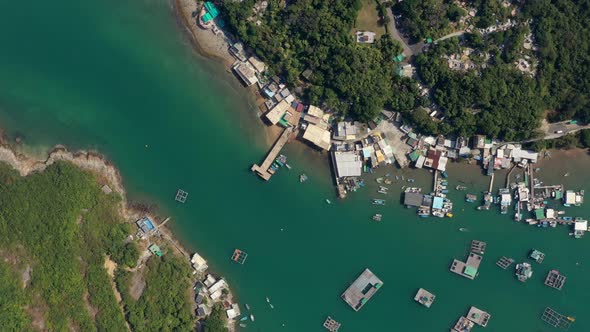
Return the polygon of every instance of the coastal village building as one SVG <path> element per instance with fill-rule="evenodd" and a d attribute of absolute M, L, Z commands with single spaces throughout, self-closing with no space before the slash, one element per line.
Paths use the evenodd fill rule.
<path fill-rule="evenodd" d="M 251 65 L 258 73 L 262 73 L 265 71 L 266 67 L 264 63 L 259 58 L 255 56 L 252 56 L 248 58 L 248 61 Z"/>
<path fill-rule="evenodd" d="M 144 217 L 135 222 L 137 225 L 143 233 L 147 235 L 151 233 L 156 230 L 155 229 L 154 223 L 148 217 Z"/>
<path fill-rule="evenodd" d="M 330 132 L 326 129 L 320 127 L 320 126 L 312 124 L 308 124 L 303 136 L 304 139 L 312 143 L 322 149 L 329 151 L 331 147 L 331 141 Z"/>
<path fill-rule="evenodd" d="M 361 176 L 362 172 L 362 159 L 357 153 L 350 151 L 346 152 L 334 151 L 332 153 L 333 162 L 335 166 L 337 175 L 339 178 L 346 177 L 357 177 Z"/>
<path fill-rule="evenodd" d="M 275 107 L 265 114 L 265 116 L 268 120 L 268 121 L 274 125 L 278 123 L 289 108 L 290 107 L 290 103 L 285 100 L 280 101 Z"/>
<path fill-rule="evenodd" d="M 247 59 L 245 52 L 243 43 L 239 42 L 235 42 L 229 49 L 230 53 L 231 54 L 240 61 L 245 62 Z"/>
<path fill-rule="evenodd" d="M 256 70 L 250 62 L 237 62 L 232 68 L 241 80 L 248 86 L 250 86 L 258 82 L 258 79 L 256 75 Z"/>
<path fill-rule="evenodd" d="M 197 253 L 194 253 L 191 259 L 191 263 L 193 267 L 197 272 L 201 273 L 205 272 L 208 268 L 207 261 L 201 256 Z"/>
<path fill-rule="evenodd" d="M 226 312 L 228 319 L 233 319 L 240 316 L 241 314 L 241 312 L 238 304 L 237 303 L 233 303 L 230 309 L 226 310 Z"/>

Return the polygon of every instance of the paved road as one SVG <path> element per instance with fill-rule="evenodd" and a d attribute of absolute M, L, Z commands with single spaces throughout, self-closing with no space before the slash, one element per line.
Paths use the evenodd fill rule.
<path fill-rule="evenodd" d="M 458 32 L 454 32 L 440 38 L 434 41 L 435 43 L 449 38 L 461 36 L 466 33 L 464 32 L 466 31 L 456 31 Z"/>
<path fill-rule="evenodd" d="M 541 127 L 544 131 L 544 136 L 534 139 L 525 142 L 530 142 L 539 140 L 544 139 L 553 139 L 561 137 L 566 135 L 572 133 L 585 129 L 590 129 L 590 125 L 585 125 L 571 124 L 569 120 L 556 123 L 546 124 Z"/>
<path fill-rule="evenodd" d="M 425 45 L 425 42 L 419 42 L 414 44 L 410 44 L 409 40 L 403 37 L 401 33 L 397 29 L 394 15 L 391 7 L 388 7 L 386 11 L 389 21 L 387 28 L 388 31 L 394 40 L 398 40 L 403 48 L 403 54 L 408 58 L 421 53 Z M 449 34 L 438 39 L 435 42 L 441 41 L 450 38 L 463 35 L 466 31 L 458 31 Z"/>
<path fill-rule="evenodd" d="M 399 41 L 403 48 L 403 53 L 406 57 L 411 58 L 414 54 L 414 50 L 410 46 L 408 40 L 404 39 L 396 27 L 395 20 L 391 7 L 388 7 L 386 11 L 389 18 L 389 22 L 387 28 L 388 31 L 392 38 Z"/>

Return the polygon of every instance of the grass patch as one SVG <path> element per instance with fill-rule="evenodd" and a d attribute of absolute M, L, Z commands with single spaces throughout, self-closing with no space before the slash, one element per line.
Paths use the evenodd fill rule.
<path fill-rule="evenodd" d="M 361 31 L 371 31 L 376 33 L 376 40 L 382 35 L 386 33 L 384 26 L 379 23 L 380 20 L 378 14 L 377 5 L 375 0 L 361 0 L 362 6 L 359 12 L 355 22 L 355 28 L 352 32 Z"/>

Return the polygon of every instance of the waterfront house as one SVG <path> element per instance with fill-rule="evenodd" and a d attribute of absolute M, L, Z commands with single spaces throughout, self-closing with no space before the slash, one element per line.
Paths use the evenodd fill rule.
<path fill-rule="evenodd" d="M 266 68 L 264 62 L 262 62 L 259 58 L 255 56 L 252 56 L 248 58 L 248 61 L 253 68 L 259 73 L 262 74 L 265 70 Z"/>
<path fill-rule="evenodd" d="M 278 84 L 274 82 L 270 82 L 272 83 L 267 84 L 265 88 L 263 90 L 265 96 L 269 98 L 273 98 L 277 92 L 278 92 L 279 88 Z"/>
<path fill-rule="evenodd" d="M 235 42 L 229 49 L 231 55 L 232 54 L 234 57 L 240 61 L 244 62 L 247 60 L 245 52 L 243 43 L 239 42 Z"/>
<path fill-rule="evenodd" d="M 291 104 L 284 100 L 283 100 L 279 103 L 272 109 L 268 112 L 265 115 L 269 122 L 273 124 L 273 125 L 278 123 L 281 119 L 290 106 L 290 105 Z"/>
<path fill-rule="evenodd" d="M 312 124 L 308 124 L 303 136 L 304 139 L 312 143 L 322 149 L 329 151 L 331 147 L 331 139 L 330 132 L 326 129 L 320 127 L 320 126 Z"/>
<path fill-rule="evenodd" d="M 228 286 L 225 280 L 223 279 L 219 279 L 219 280 L 209 287 L 207 291 L 211 294 L 215 293 L 216 291 L 228 288 Z"/>
<path fill-rule="evenodd" d="M 237 303 L 233 303 L 230 309 L 226 310 L 226 312 L 228 319 L 233 319 L 241 315 L 240 308 L 239 310 L 239 306 Z"/>
<path fill-rule="evenodd" d="M 251 63 L 247 62 L 237 62 L 232 68 L 233 70 L 244 83 L 248 86 L 250 86 L 258 82 L 258 79 L 256 75 L 256 70 Z"/>
<path fill-rule="evenodd" d="M 204 282 L 203 282 L 206 287 L 210 287 L 212 285 L 216 282 L 216 278 L 213 275 L 209 274 L 208 274 Z"/>
<path fill-rule="evenodd" d="M 483 149 L 485 148 L 485 144 L 486 138 L 484 135 L 475 135 L 473 139 L 473 148 L 479 149 Z"/>
<path fill-rule="evenodd" d="M 144 234 L 149 234 L 154 231 L 155 231 L 155 227 L 153 222 L 147 217 L 144 217 L 136 221 L 136 223 L 137 225 Z"/>
<path fill-rule="evenodd" d="M 204 296 L 200 293 L 196 295 L 195 300 L 196 304 L 198 305 L 202 304 L 204 300 Z"/>
<path fill-rule="evenodd" d="M 194 253 L 192 257 L 191 258 L 191 263 L 193 267 L 197 272 L 201 273 L 205 272 L 208 268 L 207 261 L 201 256 L 197 253 Z"/>
<path fill-rule="evenodd" d="M 336 173 L 338 178 L 347 177 L 357 177 L 361 176 L 362 170 L 362 161 L 360 156 L 355 152 L 350 151 L 346 152 L 334 151 L 332 153 L 332 157 L 335 168 Z"/>

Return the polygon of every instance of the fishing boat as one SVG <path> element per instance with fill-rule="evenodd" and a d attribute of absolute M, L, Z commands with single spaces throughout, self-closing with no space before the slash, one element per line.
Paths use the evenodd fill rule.
<path fill-rule="evenodd" d="M 270 303 L 270 300 L 267 296 L 266 299 L 267 303 Z"/>
<path fill-rule="evenodd" d="M 244 321 L 248 320 L 248 316 L 245 316 L 241 318 L 240 321 Z"/>
<path fill-rule="evenodd" d="M 290 170 L 292 169 L 290 168 L 292 168 L 289 164 L 285 163 L 286 168 Z"/>
<path fill-rule="evenodd" d="M 306 174 L 301 174 L 300 177 L 300 183 L 302 183 L 308 180 L 308 178 Z"/>
<path fill-rule="evenodd" d="M 377 192 L 381 194 L 388 194 L 388 191 L 380 189 L 377 191 Z"/>
<path fill-rule="evenodd" d="M 407 182 L 412 183 L 416 182 L 415 181 L 415 179 L 408 179 Z"/>
<path fill-rule="evenodd" d="M 377 221 L 378 222 L 382 220 L 382 215 L 380 214 L 375 214 L 372 218 L 373 221 Z"/>
<path fill-rule="evenodd" d="M 243 328 L 247 326 L 246 324 L 240 323 L 239 326 Z"/>
<path fill-rule="evenodd" d="M 253 323 L 255 320 L 255 318 L 253 314 L 250 314 L 250 319 Z"/>
<path fill-rule="evenodd" d="M 462 190 L 460 191 L 465 190 L 468 188 L 466 186 L 458 185 L 454 188 L 457 190 Z"/>
<path fill-rule="evenodd" d="M 325 200 L 327 204 L 331 204 L 331 201 L 328 199 Z"/>
<path fill-rule="evenodd" d="M 385 205 L 385 200 L 381 199 L 373 199 L 372 202 L 373 205 Z"/>
<path fill-rule="evenodd" d="M 250 310 L 250 306 L 247 304 L 245 304 L 246 309 L 249 311 Z"/>
<path fill-rule="evenodd" d="M 269 306 L 272 308 L 270 309 L 274 309 L 274 305 L 270 303 L 269 302 Z"/>
<path fill-rule="evenodd" d="M 380 178 L 376 178 L 376 182 L 380 184 L 382 184 L 384 179 L 382 178 L 384 177 L 378 177 Z"/>
<path fill-rule="evenodd" d="M 459 231 L 462 232 L 467 232 L 470 231 L 466 228 L 459 228 Z"/>
<path fill-rule="evenodd" d="M 384 181 L 384 183 L 389 185 L 393 183 L 392 182 L 390 179 L 386 178 Z"/>
<path fill-rule="evenodd" d="M 465 199 L 466 202 L 472 203 L 476 201 L 477 200 L 477 196 L 473 194 L 466 194 Z"/>
<path fill-rule="evenodd" d="M 566 177 L 569 176 L 569 173 L 566 173 L 562 176 Z"/>
<path fill-rule="evenodd" d="M 390 189 L 389 188 L 384 186 L 379 186 L 379 189 L 382 190 L 386 191 Z"/>

